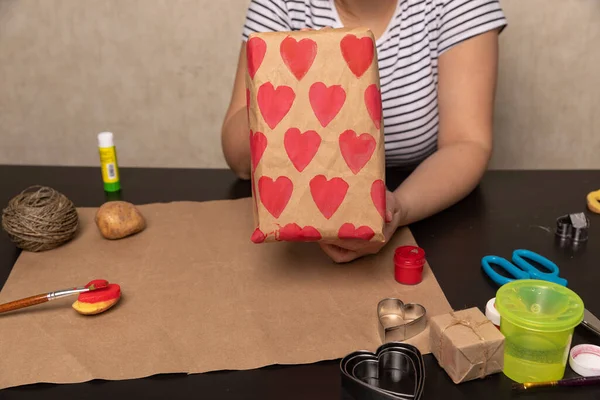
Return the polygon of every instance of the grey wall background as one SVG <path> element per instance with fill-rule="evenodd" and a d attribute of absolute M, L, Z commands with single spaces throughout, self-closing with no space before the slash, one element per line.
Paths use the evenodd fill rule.
<path fill-rule="evenodd" d="M 99 165 L 95 134 L 108 129 L 116 134 L 120 165 L 125 166 L 190 167 L 226 167 L 220 148 L 220 127 L 229 99 L 241 38 L 241 31 L 248 0 L 0 0 L 0 164 L 75 165 Z M 501 0 L 510 24 L 501 37 L 501 58 L 496 110 L 495 150 L 491 167 L 503 169 L 530 168 L 600 168 L 600 0 Z"/>

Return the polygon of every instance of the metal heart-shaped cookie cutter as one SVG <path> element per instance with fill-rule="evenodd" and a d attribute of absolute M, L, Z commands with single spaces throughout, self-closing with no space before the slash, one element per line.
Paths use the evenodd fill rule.
<path fill-rule="evenodd" d="M 421 333 L 427 327 L 426 310 L 422 305 L 413 303 L 404 304 L 400 299 L 394 298 L 387 298 L 380 301 L 377 306 L 378 326 L 378 333 L 383 344 L 390 342 L 402 342 Z"/>
<path fill-rule="evenodd" d="M 340 365 L 342 380 L 343 399 L 394 400 L 419 400 L 423 394 L 425 379 L 425 368 L 422 356 L 417 347 L 406 343 L 391 342 L 380 346 L 375 353 L 364 350 L 355 351 L 342 359 Z"/>

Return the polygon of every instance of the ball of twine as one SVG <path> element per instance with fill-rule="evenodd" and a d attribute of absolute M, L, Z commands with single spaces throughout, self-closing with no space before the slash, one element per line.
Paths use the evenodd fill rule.
<path fill-rule="evenodd" d="M 74 237 L 78 227 L 78 215 L 74 204 L 64 195 L 51 188 L 43 186 L 31 186 L 10 200 L 2 215 L 2 226 L 16 246 L 26 251 L 38 252 L 53 249 L 69 241 Z"/>

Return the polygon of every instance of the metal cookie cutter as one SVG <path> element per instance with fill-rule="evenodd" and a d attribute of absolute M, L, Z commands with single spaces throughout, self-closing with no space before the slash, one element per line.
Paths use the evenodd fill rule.
<path fill-rule="evenodd" d="M 590 225 L 590 221 L 584 213 L 574 213 L 559 217 L 556 221 L 556 235 L 562 239 L 560 240 L 570 240 L 574 242 L 583 242 L 588 240 L 588 232 Z"/>
<path fill-rule="evenodd" d="M 387 298 L 380 301 L 377 306 L 378 326 L 378 332 L 382 343 L 395 342 L 401 342 L 410 338 L 422 332 L 427 327 L 426 310 L 422 305 L 413 303 L 405 304 L 399 299 L 393 298 Z"/>
<path fill-rule="evenodd" d="M 425 376 L 425 368 L 422 355 L 416 346 L 405 343 L 391 342 L 381 345 L 374 353 L 363 350 L 356 351 L 345 356 L 340 363 L 342 385 L 343 399 L 388 400 L 419 400 L 422 396 L 424 390 Z"/>

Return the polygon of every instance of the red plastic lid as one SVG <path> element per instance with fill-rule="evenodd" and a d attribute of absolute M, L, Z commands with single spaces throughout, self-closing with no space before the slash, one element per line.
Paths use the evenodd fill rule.
<path fill-rule="evenodd" d="M 401 246 L 395 249 L 394 262 L 396 266 L 408 268 L 418 268 L 423 266 L 425 262 L 425 253 L 423 249 L 419 247 L 415 246 Z"/>

